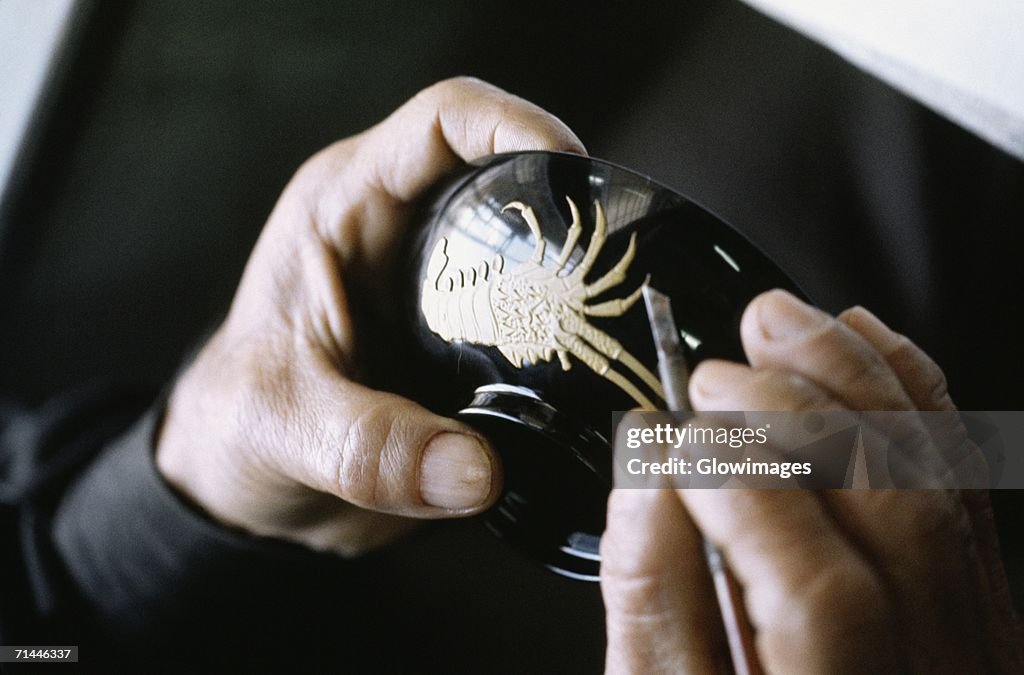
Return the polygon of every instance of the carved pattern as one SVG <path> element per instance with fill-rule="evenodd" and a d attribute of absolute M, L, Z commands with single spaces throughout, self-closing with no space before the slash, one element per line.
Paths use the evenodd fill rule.
<path fill-rule="evenodd" d="M 500 254 L 492 261 L 445 276 L 449 263 L 447 238 L 440 239 L 430 255 L 420 303 L 429 328 L 450 343 L 458 341 L 497 347 L 509 362 L 518 368 L 557 357 L 564 371 L 571 370 L 570 354 L 601 376 L 615 384 L 645 408 L 656 407 L 635 384 L 611 367 L 611 361 L 619 362 L 664 400 L 664 393 L 660 381 L 614 338 L 591 325 L 586 316 L 617 317 L 625 313 L 641 296 L 641 287 L 626 297 L 589 305 L 586 301 L 622 283 L 636 253 L 636 233 L 631 236 L 625 255 L 605 274 L 589 285 L 584 280 L 596 261 L 605 242 L 607 222 L 602 205 L 595 200 L 595 230 L 582 259 L 567 275 L 560 276 L 571 256 L 582 231 L 577 205 L 566 197 L 573 218 L 563 247 L 553 267 L 543 265 L 546 243 L 532 208 L 518 200 L 505 205 L 502 211 L 519 211 L 536 242 L 531 259 L 506 271 Z"/>

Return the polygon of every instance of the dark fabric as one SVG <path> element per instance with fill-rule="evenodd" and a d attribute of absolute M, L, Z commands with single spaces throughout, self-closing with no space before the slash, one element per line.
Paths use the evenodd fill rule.
<path fill-rule="evenodd" d="M 95 391 L 66 396 L 33 413 L 7 408 L 0 422 L 0 457 L 3 461 L 0 510 L 6 542 L 0 588 L 0 643 L 7 645 L 81 645 L 81 670 L 107 673 L 113 667 L 138 668 L 147 672 L 216 672 L 232 663 L 263 671 L 285 666 L 293 658 L 267 640 L 306 645 L 310 663 L 324 662 L 322 645 L 336 645 L 335 633 L 323 635 L 321 626 L 292 621 L 296 597 L 313 597 L 303 605 L 314 615 L 326 613 L 316 599 L 344 597 L 355 606 L 362 606 L 359 588 L 348 585 L 342 561 L 275 541 L 257 540 L 215 525 L 176 496 L 156 473 L 150 441 L 157 410 L 138 416 L 145 396 L 126 397 Z M 340 614 L 331 629 L 359 635 L 350 613 Z M 349 662 L 361 664 L 366 657 L 363 640 L 345 649 Z M 135 425 L 115 442 L 110 440 L 136 417 Z"/>
<path fill-rule="evenodd" d="M 266 662 L 271 656 L 250 643 L 257 636 L 289 643 L 311 638 L 310 627 L 289 619 L 294 594 L 309 595 L 308 580 L 315 580 L 317 596 L 336 595 L 354 599 L 355 589 L 337 585 L 347 577 L 340 560 L 327 556 L 314 556 L 300 548 L 269 540 L 258 540 L 217 525 L 182 502 L 171 491 L 157 473 L 152 458 L 152 433 L 159 413 L 152 411 L 143 416 L 128 433 L 107 449 L 75 483 L 62 500 L 54 520 L 53 535 L 57 553 L 91 613 L 90 631 L 104 643 L 128 645 L 144 661 L 166 662 L 177 650 L 213 655 L 230 652 L 247 661 Z M 159 635 L 177 635 L 180 644 L 165 645 L 153 639 Z M 202 632 L 185 628 L 193 623 L 198 609 L 202 614 Z M 343 629 L 350 614 L 340 617 L 337 626 Z"/>
<path fill-rule="evenodd" d="M 558 578 L 520 558 L 475 522 L 433 523 L 398 545 L 351 563 L 222 530 L 168 490 L 154 471 L 150 439 L 152 395 L 121 388 L 82 389 L 95 380 L 170 382 L 184 354 L 226 308 L 255 235 L 290 173 L 314 150 L 375 123 L 422 86 L 457 73 L 482 76 L 553 111 L 579 132 L 592 154 L 645 171 L 721 214 L 789 269 L 813 299 L 832 311 L 860 302 L 926 347 L 943 366 L 962 408 L 1020 409 L 1024 360 L 1019 357 L 1024 221 L 1024 166 L 801 37 L 736 2 L 523 2 L 359 3 L 213 0 L 199 3 L 102 2 L 75 55 L 37 150 L 0 228 L 0 644 L 81 644 L 84 664 L 99 672 L 192 672 L 259 671 L 598 672 L 604 647 L 599 589 Z M 1021 497 L 1010 492 L 995 497 L 1012 583 L 1021 586 L 1021 538 L 1012 519 Z"/>
<path fill-rule="evenodd" d="M 23 644 L 39 639 L 67 638 L 74 634 L 71 617 L 74 613 L 74 593 L 68 593 L 67 578 L 49 543 L 55 509 L 62 491 L 105 444 L 129 423 L 145 407 L 132 397 L 117 396 L 106 390 L 79 390 L 54 399 L 46 406 L 32 412 L 10 403 L 0 406 L 0 525 L 3 537 L 0 585 L 0 644 Z"/>
<path fill-rule="evenodd" d="M 159 406 L 138 417 L 148 398 L 97 390 L 70 394 L 34 412 L 4 406 L 0 424 L 0 534 L 5 537 L 0 578 L 0 643 L 7 645 L 79 645 L 82 672 L 181 672 L 185 673 L 260 672 L 492 672 L 597 671 L 601 661 L 601 613 L 595 585 L 569 584 L 528 561 L 519 559 L 475 521 L 445 528 L 428 526 L 392 549 L 350 562 L 281 542 L 259 539 L 218 526 L 172 491 L 156 473 L 151 437 Z M 537 631 L 537 616 L 556 631 Z M 3 672 L 32 672 L 26 667 L 5 666 Z"/>

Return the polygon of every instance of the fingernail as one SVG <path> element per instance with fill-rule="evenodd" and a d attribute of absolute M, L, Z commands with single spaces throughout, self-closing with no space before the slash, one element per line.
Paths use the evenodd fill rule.
<path fill-rule="evenodd" d="M 828 315 L 821 311 L 802 302 L 789 293 L 781 290 L 776 290 L 767 294 L 761 301 L 758 308 L 758 320 L 763 334 L 767 339 L 778 340 L 790 339 L 807 333 L 819 327 L 828 320 Z"/>
<path fill-rule="evenodd" d="M 858 306 L 846 313 L 846 322 L 866 339 L 880 352 L 885 354 L 897 348 L 901 341 L 901 336 L 889 328 L 871 312 L 864 307 Z"/>
<path fill-rule="evenodd" d="M 423 501 L 429 505 L 451 509 L 465 509 L 481 505 L 490 493 L 491 481 L 491 462 L 480 441 L 471 436 L 457 433 L 443 433 L 434 437 L 424 449 L 420 469 L 420 490 Z"/>

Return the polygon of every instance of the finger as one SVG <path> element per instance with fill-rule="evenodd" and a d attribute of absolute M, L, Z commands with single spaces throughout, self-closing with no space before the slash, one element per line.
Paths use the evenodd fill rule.
<path fill-rule="evenodd" d="M 601 539 L 601 587 L 606 610 L 607 640 L 606 673 L 656 673 L 660 672 L 719 673 L 728 659 L 721 622 L 701 548 L 701 538 L 673 491 L 661 489 L 616 489 L 609 498 L 607 528 Z"/>
<path fill-rule="evenodd" d="M 458 163 L 497 153 L 533 150 L 550 150 L 585 153 L 583 144 L 564 123 L 538 106 L 490 84 L 474 78 L 460 77 L 440 82 L 422 91 L 367 134 L 361 153 L 367 158 L 365 178 L 398 201 L 410 201 Z"/>
<path fill-rule="evenodd" d="M 969 556 L 970 522 L 962 505 L 952 492 L 944 490 L 887 490 L 841 490 L 824 492 L 822 496 L 837 522 L 876 569 L 888 589 L 912 672 L 981 672 L 977 657 L 982 651 L 975 625 L 964 618 L 978 616 L 972 593 L 974 573 Z"/>
<path fill-rule="evenodd" d="M 970 653 L 956 637 L 956 623 L 967 609 L 962 590 L 968 569 L 964 566 L 962 514 L 950 493 L 940 490 L 918 491 L 855 491 L 823 492 L 835 520 L 864 554 L 889 590 L 906 637 L 915 671 L 936 672 L 936 667 L 948 663 L 964 671 L 972 663 Z M 844 385 L 834 385 L 836 392 L 853 391 L 845 396 L 852 406 L 878 407 L 864 387 L 877 383 L 889 405 L 912 406 L 912 402 L 901 402 L 902 384 L 872 340 L 862 340 L 826 316 L 787 296 L 768 294 L 751 303 L 758 322 L 771 325 L 754 329 L 747 325 L 744 336 L 752 361 L 796 368 L 820 381 L 832 376 Z M 759 379 L 756 372 L 733 364 L 714 363 L 694 373 L 696 403 L 743 406 L 755 410 L 764 405 L 779 406 L 766 409 L 807 409 L 836 403 L 827 393 L 794 377 L 782 378 L 769 371 Z M 795 332 L 793 349 L 801 356 L 790 358 L 760 332 L 783 331 L 788 324 L 802 322 Z M 860 362 L 849 368 L 839 361 L 844 358 Z M 803 386 L 785 386 L 793 378 Z M 718 394 L 717 399 L 706 395 L 709 388 Z"/>
<path fill-rule="evenodd" d="M 821 493 L 828 507 L 842 527 L 879 572 L 890 591 L 907 645 L 912 671 L 939 672 L 941 668 L 949 668 L 951 673 L 978 669 L 973 659 L 969 635 L 963 634 L 962 617 L 970 614 L 969 599 L 962 591 L 969 571 L 965 555 L 965 524 L 963 511 L 954 495 L 942 490 L 913 491 L 876 490 L 872 491 L 833 491 Z M 864 339 L 890 367 L 915 406 L 925 410 L 951 410 L 952 404 L 945 390 L 945 379 L 937 365 L 906 338 L 893 332 L 863 308 L 855 308 L 840 315 L 839 320 Z"/>
<path fill-rule="evenodd" d="M 843 323 L 802 302 L 787 292 L 776 290 L 761 294 L 750 303 L 741 321 L 741 334 L 747 354 L 754 368 L 775 368 L 796 372 L 813 381 L 850 409 L 857 411 L 915 411 L 914 405 L 892 368 L 872 345 Z M 872 417 L 872 427 L 882 435 L 873 434 L 868 450 L 884 453 L 893 480 L 903 486 L 940 486 L 948 484 L 950 466 L 945 457 L 936 452 L 923 421 L 915 415 L 877 415 Z"/>
<path fill-rule="evenodd" d="M 846 310 L 837 319 L 847 325 L 876 349 L 893 370 L 917 408 L 926 411 L 948 411 L 956 409 L 949 395 L 945 376 L 941 368 L 922 350 L 906 337 L 892 330 L 867 309 L 859 306 Z"/>
<path fill-rule="evenodd" d="M 979 448 L 971 442 L 957 410 L 948 392 L 947 381 L 941 368 L 921 349 L 906 337 L 893 331 L 864 307 L 855 307 L 842 312 L 838 318 L 869 342 L 887 362 L 918 409 L 926 412 L 921 418 L 942 458 L 950 469 L 950 484 L 960 487 L 983 487 L 988 485 L 987 464 Z"/>
<path fill-rule="evenodd" d="M 756 368 L 773 368 L 795 372 L 816 383 L 853 410 L 913 410 L 913 403 L 890 366 L 867 341 L 843 323 L 804 303 L 785 291 L 773 290 L 756 297 L 748 306 L 741 321 L 741 336 L 750 363 Z"/>
<path fill-rule="evenodd" d="M 323 375 L 304 392 L 288 391 L 280 382 L 270 388 L 268 399 L 262 401 L 257 387 L 254 419 L 259 419 L 263 428 L 253 435 L 252 443 L 261 443 L 261 439 L 273 439 L 274 446 L 264 453 L 280 472 L 314 489 L 332 495 L 357 506 L 374 511 L 419 518 L 435 518 L 469 515 L 482 511 L 496 500 L 501 483 L 500 465 L 493 450 L 479 434 L 458 421 L 439 416 L 398 395 L 377 391 L 335 375 Z M 302 396 L 303 405 L 287 416 L 274 414 L 288 396 Z"/>
<path fill-rule="evenodd" d="M 337 143 L 318 154 L 300 171 L 299 177 L 318 225 L 345 256 L 354 250 L 373 261 L 387 255 L 400 228 L 378 226 L 400 220 L 393 217 L 430 186 L 464 162 L 495 153 L 534 150 L 548 150 L 586 153 L 582 143 L 559 119 L 535 105 L 478 79 L 460 77 L 441 82 L 425 89 L 375 127 L 354 138 Z"/>
<path fill-rule="evenodd" d="M 1024 627 L 1016 610 L 1001 552 L 989 492 L 985 490 L 965 490 L 960 494 L 971 517 L 976 541 L 975 553 L 977 581 L 976 596 L 982 608 L 978 629 L 987 645 L 985 652 L 988 656 L 988 672 L 1009 673 L 1024 673 Z"/>
<path fill-rule="evenodd" d="M 841 410 L 845 407 L 828 390 L 800 373 L 770 368 L 754 369 L 744 365 L 727 361 L 710 359 L 701 362 L 691 375 L 689 386 L 690 399 L 695 409 L 705 411 L 778 411 Z"/>
<path fill-rule="evenodd" d="M 1019 645 L 1019 625 L 1012 609 L 1005 572 L 999 552 L 998 539 L 992 516 L 988 492 L 984 490 L 967 490 L 960 493 L 960 500 L 969 515 L 977 550 L 974 570 L 980 592 L 976 594 L 986 608 L 983 614 L 980 633 L 998 648 L 983 650 L 1020 664 L 1020 649 L 1005 650 L 1002 645 Z M 838 317 L 870 342 L 889 362 L 919 409 L 943 413 L 942 419 L 956 418 L 944 427 L 955 426 L 955 431 L 946 436 L 962 436 L 964 432 L 948 390 L 944 373 L 926 353 L 906 337 L 892 330 L 872 313 L 863 307 L 855 307 L 845 311 Z M 979 464 L 984 464 L 984 459 L 975 445 L 971 448 Z M 888 510 L 885 504 L 874 507 L 876 511 Z M 905 513 L 905 508 L 888 512 Z M 870 514 L 866 518 L 869 522 L 873 519 Z"/>
<path fill-rule="evenodd" d="M 755 630 L 759 658 L 769 673 L 838 673 L 893 672 L 896 664 L 887 599 L 883 588 L 870 566 L 842 535 L 825 512 L 813 492 L 798 490 L 691 489 L 678 492 L 699 530 L 721 550 L 742 587 L 748 615 Z"/>
<path fill-rule="evenodd" d="M 850 469 L 854 447 L 846 430 L 859 422 L 857 415 L 849 411 L 826 390 L 798 373 L 768 369 L 755 369 L 733 362 L 709 359 L 702 362 L 693 372 L 690 382 L 690 397 L 695 409 L 702 411 L 745 411 L 741 419 L 731 423 L 746 428 L 763 428 L 771 443 L 749 443 L 736 452 L 724 447 L 714 452 L 718 460 L 725 460 L 728 454 L 739 452 L 734 461 L 744 460 L 792 463 L 791 467 L 813 458 L 813 476 L 803 473 L 803 468 L 784 482 L 778 474 L 759 477 L 744 477 L 744 483 L 752 487 L 767 485 L 774 487 L 794 486 L 802 479 L 806 487 L 836 487 L 853 484 L 858 475 Z M 772 411 L 788 412 L 782 416 Z"/>

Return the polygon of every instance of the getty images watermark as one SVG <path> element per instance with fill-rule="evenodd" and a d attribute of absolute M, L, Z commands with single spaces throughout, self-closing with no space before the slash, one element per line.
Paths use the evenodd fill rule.
<path fill-rule="evenodd" d="M 876 412 L 825 411 L 821 412 L 719 412 L 711 413 L 613 412 L 613 471 L 615 487 L 626 488 L 961 488 L 1024 488 L 1024 411 Z"/>

